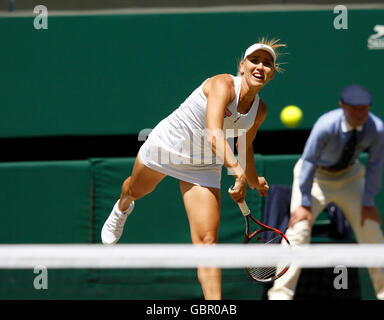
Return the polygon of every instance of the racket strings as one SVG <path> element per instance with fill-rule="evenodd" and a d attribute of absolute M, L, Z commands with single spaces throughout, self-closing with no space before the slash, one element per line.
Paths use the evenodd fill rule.
<path fill-rule="evenodd" d="M 271 230 L 265 230 L 259 233 L 255 233 L 250 236 L 249 243 L 256 243 L 265 245 L 274 244 L 279 244 L 283 241 L 283 236 Z M 276 275 L 277 270 L 277 266 L 263 266 L 261 267 L 250 267 L 246 268 L 251 277 L 256 280 L 263 281 L 269 281 L 273 279 Z"/>
<path fill-rule="evenodd" d="M 273 266 L 269 266 L 271 267 L 256 267 L 248 268 L 248 272 L 255 278 L 257 279 L 266 280 L 271 278 L 275 276 L 277 268 Z"/>
<path fill-rule="evenodd" d="M 265 244 L 276 243 L 280 243 L 282 239 L 282 236 L 280 235 L 275 235 L 277 236 L 273 238 L 264 243 Z"/>

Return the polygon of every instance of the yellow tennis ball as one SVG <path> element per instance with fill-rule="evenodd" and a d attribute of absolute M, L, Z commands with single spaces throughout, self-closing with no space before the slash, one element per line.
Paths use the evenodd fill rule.
<path fill-rule="evenodd" d="M 283 124 L 289 128 L 293 128 L 299 125 L 302 120 L 303 114 L 302 110 L 298 107 L 294 105 L 289 105 L 284 108 L 283 109 L 280 114 L 280 118 Z"/>

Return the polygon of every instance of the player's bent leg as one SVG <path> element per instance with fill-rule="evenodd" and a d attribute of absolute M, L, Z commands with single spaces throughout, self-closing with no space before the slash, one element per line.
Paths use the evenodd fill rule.
<path fill-rule="evenodd" d="M 139 199 L 152 192 L 155 188 L 159 182 L 161 182 L 166 175 L 154 170 L 147 167 L 142 163 L 139 156 L 137 156 L 132 172 L 131 176 L 126 179 L 123 184 L 122 187 L 119 204 L 119 209 L 123 211 L 127 210 L 131 202 L 135 200 Z"/>
<path fill-rule="evenodd" d="M 141 198 L 154 190 L 156 186 L 165 176 L 165 175 L 146 167 L 137 156 L 131 176 L 123 182 L 120 198 L 114 206 L 108 218 L 104 224 L 102 229 L 101 236 L 103 244 L 114 244 L 118 242 L 121 237 L 127 217 L 132 213 L 135 204 L 134 200 Z"/>
<path fill-rule="evenodd" d="M 184 203 L 188 217 L 192 241 L 193 244 L 213 244 L 217 243 L 220 218 L 220 189 L 203 187 L 180 181 L 180 187 L 183 197 Z M 214 268 L 198 267 L 198 278 L 202 288 L 205 300 L 221 300 L 221 270 L 218 268 Z"/>

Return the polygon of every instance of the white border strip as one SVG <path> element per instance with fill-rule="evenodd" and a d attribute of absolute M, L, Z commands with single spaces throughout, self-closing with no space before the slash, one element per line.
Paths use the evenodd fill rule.
<path fill-rule="evenodd" d="M 251 266 L 275 265 L 281 263 L 293 263 L 304 268 L 318 268 L 333 267 L 339 265 L 350 267 L 384 267 L 384 244 L 314 244 L 287 248 L 280 245 L 272 245 L 268 246 L 260 245 L 227 244 L 207 245 L 196 246 L 189 244 L 120 244 L 112 246 L 107 246 L 96 244 L 85 245 L 81 244 L 75 245 L 34 245 L 16 244 L 14 245 L 0 245 L 0 269 L 26 269 L 33 268 L 38 265 L 42 265 L 47 268 L 64 269 L 72 269 L 83 268 L 87 269 L 104 268 L 195 268 L 199 266 L 213 266 L 223 268 L 240 268 Z"/>

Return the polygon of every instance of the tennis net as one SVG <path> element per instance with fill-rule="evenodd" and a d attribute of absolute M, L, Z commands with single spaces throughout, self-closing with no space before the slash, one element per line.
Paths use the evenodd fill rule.
<path fill-rule="evenodd" d="M 187 244 L 120 244 L 112 246 L 77 244 L 72 245 L 56 244 L 13 244 L 0 246 L 0 299 L 31 299 L 35 298 L 64 299 L 202 299 L 202 292 L 197 279 L 196 270 L 198 266 L 222 268 L 223 298 L 230 299 L 266 299 L 267 286 L 253 282 L 245 273 L 243 268 L 253 266 L 267 266 L 286 263 L 298 265 L 303 269 L 298 286 L 297 298 L 352 299 L 376 299 L 366 268 L 384 268 L 384 244 L 313 244 L 294 247 L 233 244 L 223 244 L 199 246 Z M 334 281 L 340 272 L 343 267 L 348 275 L 348 284 L 346 288 L 335 288 Z M 314 290 L 318 296 L 308 295 L 308 289 Z"/>

